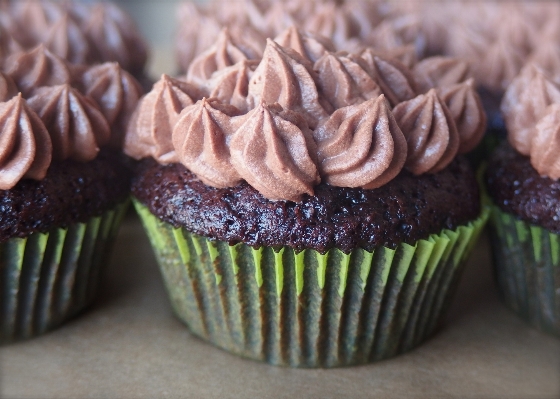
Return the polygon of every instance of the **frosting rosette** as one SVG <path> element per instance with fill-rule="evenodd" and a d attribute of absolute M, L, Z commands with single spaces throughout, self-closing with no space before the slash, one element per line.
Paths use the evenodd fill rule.
<path fill-rule="evenodd" d="M 506 91 L 501 106 L 508 131 L 508 137 L 509 141 L 516 150 L 524 155 L 529 155 L 530 151 L 532 134 L 537 123 L 543 115 L 549 105 L 560 102 L 560 83 L 555 82 L 549 77 L 539 68 L 529 63 L 522 71 L 519 75 L 511 84 Z"/>
<path fill-rule="evenodd" d="M 20 95 L 19 95 L 6 102 L 0 102 L 0 189 L 5 190 L 12 188 L 21 178 L 29 178 L 39 180 L 45 177 L 51 161 L 52 151 L 50 136 L 41 120 Z"/>
<path fill-rule="evenodd" d="M 351 187 L 362 187 L 368 189 L 376 188 L 393 179 L 401 170 L 406 160 L 407 152 L 406 140 L 395 120 L 384 96 L 380 94 L 378 98 L 365 101 L 358 106 L 341 108 L 337 110 L 315 130 L 314 135 L 317 145 L 319 168 L 324 181 L 334 186 Z"/>
<path fill-rule="evenodd" d="M 182 110 L 189 105 L 193 105 L 198 96 L 198 92 L 195 87 L 187 83 L 170 77 L 164 74 L 149 93 L 141 99 L 130 121 L 124 143 L 124 150 L 126 154 L 136 159 L 140 159 L 147 156 L 152 156 L 157 160 L 163 162 L 175 162 L 177 158 L 172 144 L 172 132 Z"/>
<path fill-rule="evenodd" d="M 321 181 L 312 155 L 316 150 L 312 135 L 305 121 L 299 114 L 284 109 L 278 104 L 268 105 L 262 100 L 259 105 L 246 115 L 246 118 L 231 139 L 230 147 L 232 163 L 242 178 L 267 198 L 274 200 L 289 200 L 297 202 L 304 194 L 313 195 L 313 187 Z"/>
<path fill-rule="evenodd" d="M 536 126 L 532 139 L 530 154 L 531 165 L 538 171 L 540 175 L 549 177 L 554 180 L 558 180 L 560 176 L 560 102 L 549 106 L 545 111 L 543 116 Z"/>
<path fill-rule="evenodd" d="M 216 187 L 236 186 L 242 179 L 231 163 L 230 156 L 229 141 L 242 122 L 244 118 L 236 118 L 241 112 L 233 106 L 221 103 L 214 99 L 203 98 L 195 104 L 187 107 L 182 111 L 174 128 L 172 138 L 174 147 L 179 161 L 199 177 L 206 184 Z"/>

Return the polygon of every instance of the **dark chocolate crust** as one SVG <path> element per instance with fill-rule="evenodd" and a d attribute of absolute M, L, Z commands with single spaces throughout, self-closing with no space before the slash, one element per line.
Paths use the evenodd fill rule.
<path fill-rule="evenodd" d="M 436 174 L 416 176 L 404 171 L 395 179 L 381 188 L 370 190 L 334 187 L 322 183 L 316 187 L 314 196 L 306 196 L 298 203 L 287 201 L 269 201 L 245 182 L 235 187 L 219 189 L 206 186 L 181 164 L 161 165 L 150 159 L 141 162 L 132 185 L 133 195 L 155 215 L 176 227 L 181 226 L 197 234 L 231 243 L 243 242 L 253 246 L 290 246 L 297 250 L 314 249 L 323 253 L 329 249 L 335 247 L 347 253 L 359 246 L 370 251 L 379 246 L 396 247 L 400 242 L 413 243 L 445 228 L 452 229 L 477 217 L 480 212 L 479 191 L 475 177 L 467 161 L 461 157 L 444 170 Z"/>
<path fill-rule="evenodd" d="M 45 178 L 39 181 L 28 179 L 23 180 L 10 190 L 0 190 L 0 242 L 15 237 L 25 237 L 35 232 L 45 232 L 54 227 L 64 227 L 76 222 L 85 222 L 91 217 L 100 215 L 126 199 L 130 191 L 131 172 L 122 154 L 103 149 L 95 160 L 85 163 L 68 160 L 51 165 Z"/>
<path fill-rule="evenodd" d="M 520 219 L 532 224 L 540 226 L 555 233 L 560 233 L 560 181 L 555 181 L 549 178 L 540 176 L 530 163 L 530 159 L 518 153 L 508 144 L 504 143 L 493 153 L 488 165 L 486 175 L 487 189 L 495 204 L 504 211 L 513 215 Z"/>

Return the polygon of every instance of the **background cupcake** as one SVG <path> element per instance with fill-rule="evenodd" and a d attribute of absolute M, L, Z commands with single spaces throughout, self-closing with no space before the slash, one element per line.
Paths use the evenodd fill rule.
<path fill-rule="evenodd" d="M 494 258 L 498 284 L 506 304 L 531 324 L 540 329 L 560 336 L 560 272 L 559 263 L 560 203 L 559 190 L 560 166 L 558 162 L 560 151 L 560 85 L 541 69 L 533 65 L 528 65 L 508 88 L 502 106 L 508 129 L 509 145 L 504 145 L 494 153 L 489 163 L 486 178 L 488 191 L 494 204 L 493 217 Z"/>
<path fill-rule="evenodd" d="M 476 143 L 484 129 L 479 103 L 471 85 L 457 77 L 449 87 L 430 80 L 421 90 L 415 80 L 429 81 L 422 71 L 412 71 L 396 59 L 382 57 L 371 49 L 360 54 L 328 52 L 334 45 L 325 38 L 293 29 L 279 35 L 286 45 L 268 39 L 261 59 L 250 60 L 224 30 L 216 44 L 191 62 L 185 81 L 163 76 L 140 103 L 130 123 L 125 142 L 125 153 L 142 161 L 132 185 L 135 204 L 154 247 L 175 312 L 194 333 L 231 352 L 276 364 L 304 367 L 331 367 L 375 361 L 413 348 L 434 332 L 460 274 L 462 262 L 484 224 L 476 181 L 466 161 L 455 156 Z M 454 114 L 446 104 L 464 100 L 461 114 L 477 120 L 474 129 L 457 128 Z"/>
<path fill-rule="evenodd" d="M 84 309 L 93 299 L 101 267 L 106 263 L 113 238 L 127 204 L 131 174 L 120 148 L 125 125 L 142 92 L 139 83 L 116 64 L 103 64 L 92 67 L 75 67 L 40 45 L 28 51 L 17 51 L 3 59 L 0 77 L 0 116 L 2 144 L 0 195 L 1 208 L 0 239 L 0 290 L 1 328 L 0 341 L 5 342 L 33 336 L 52 329 Z"/>

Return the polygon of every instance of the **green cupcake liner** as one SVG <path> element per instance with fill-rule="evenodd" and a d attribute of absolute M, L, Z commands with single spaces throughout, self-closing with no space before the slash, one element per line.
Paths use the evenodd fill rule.
<path fill-rule="evenodd" d="M 560 235 L 552 233 L 545 229 L 522 221 L 493 205 L 491 218 L 493 247 L 493 254 L 496 277 L 499 289 L 506 304 L 530 324 L 540 330 L 560 336 Z"/>
<path fill-rule="evenodd" d="M 155 251 L 174 312 L 195 334 L 232 353 L 278 365 L 298 367 L 333 367 L 364 363 L 389 357 L 413 348 L 433 333 L 456 283 L 464 261 L 487 219 L 487 211 L 476 221 L 452 231 L 447 230 L 411 245 L 401 243 L 396 250 L 380 247 L 372 253 L 358 248 L 348 255 L 334 248 L 324 255 L 314 250 L 304 250 L 298 253 L 288 246 L 277 250 L 267 247 L 256 249 L 242 243 L 232 246 L 225 242 L 211 240 L 161 221 L 139 202 L 134 202 Z"/>
<path fill-rule="evenodd" d="M 93 217 L 85 223 L 77 223 L 65 228 L 57 228 L 45 233 L 34 233 L 25 238 L 12 238 L 0 244 L 0 342 L 4 343 L 37 335 L 53 329 L 85 308 L 93 300 L 99 277 L 101 267 L 105 265 L 120 223 L 129 203 L 128 201 L 97 217 Z"/>

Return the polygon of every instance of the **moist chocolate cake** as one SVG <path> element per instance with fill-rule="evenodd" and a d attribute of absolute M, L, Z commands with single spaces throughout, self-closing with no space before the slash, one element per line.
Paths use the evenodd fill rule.
<path fill-rule="evenodd" d="M 104 212 L 125 201 L 129 195 L 131 172 L 122 162 L 122 154 L 109 150 L 103 150 L 98 157 L 87 163 L 68 160 L 52 164 L 43 180 L 24 179 L 11 189 L 0 191 L 0 243 L 14 237 L 26 237 L 35 232 L 46 232 L 55 227 L 66 227 L 72 224 L 86 221 L 92 217 L 99 216 Z"/>
<path fill-rule="evenodd" d="M 504 142 L 493 154 L 488 164 L 486 176 L 487 189 L 494 203 L 504 211 L 514 215 L 520 219 L 535 225 L 541 226 L 553 232 L 560 234 L 560 182 L 539 174 L 531 164 L 529 157 L 519 154 L 508 144 Z"/>
<path fill-rule="evenodd" d="M 334 247 L 348 253 L 357 247 L 371 251 L 380 246 L 392 248 L 403 242 L 411 244 L 443 229 L 453 229 L 474 219 L 480 214 L 479 194 L 475 176 L 464 158 L 459 158 L 439 173 L 416 176 L 404 170 L 394 180 L 376 189 L 368 190 L 360 188 L 336 187 L 324 183 L 316 186 L 314 196 L 305 195 L 300 202 L 268 200 L 245 182 L 234 187 L 218 188 L 207 186 L 181 164 L 160 165 L 150 158 L 142 162 L 133 181 L 132 194 L 150 209 L 153 214 L 169 223 L 209 238 L 228 242 L 232 245 L 241 242 L 254 246 L 268 246 L 275 247 L 287 245 L 297 250 L 314 249 L 322 253 Z"/>

